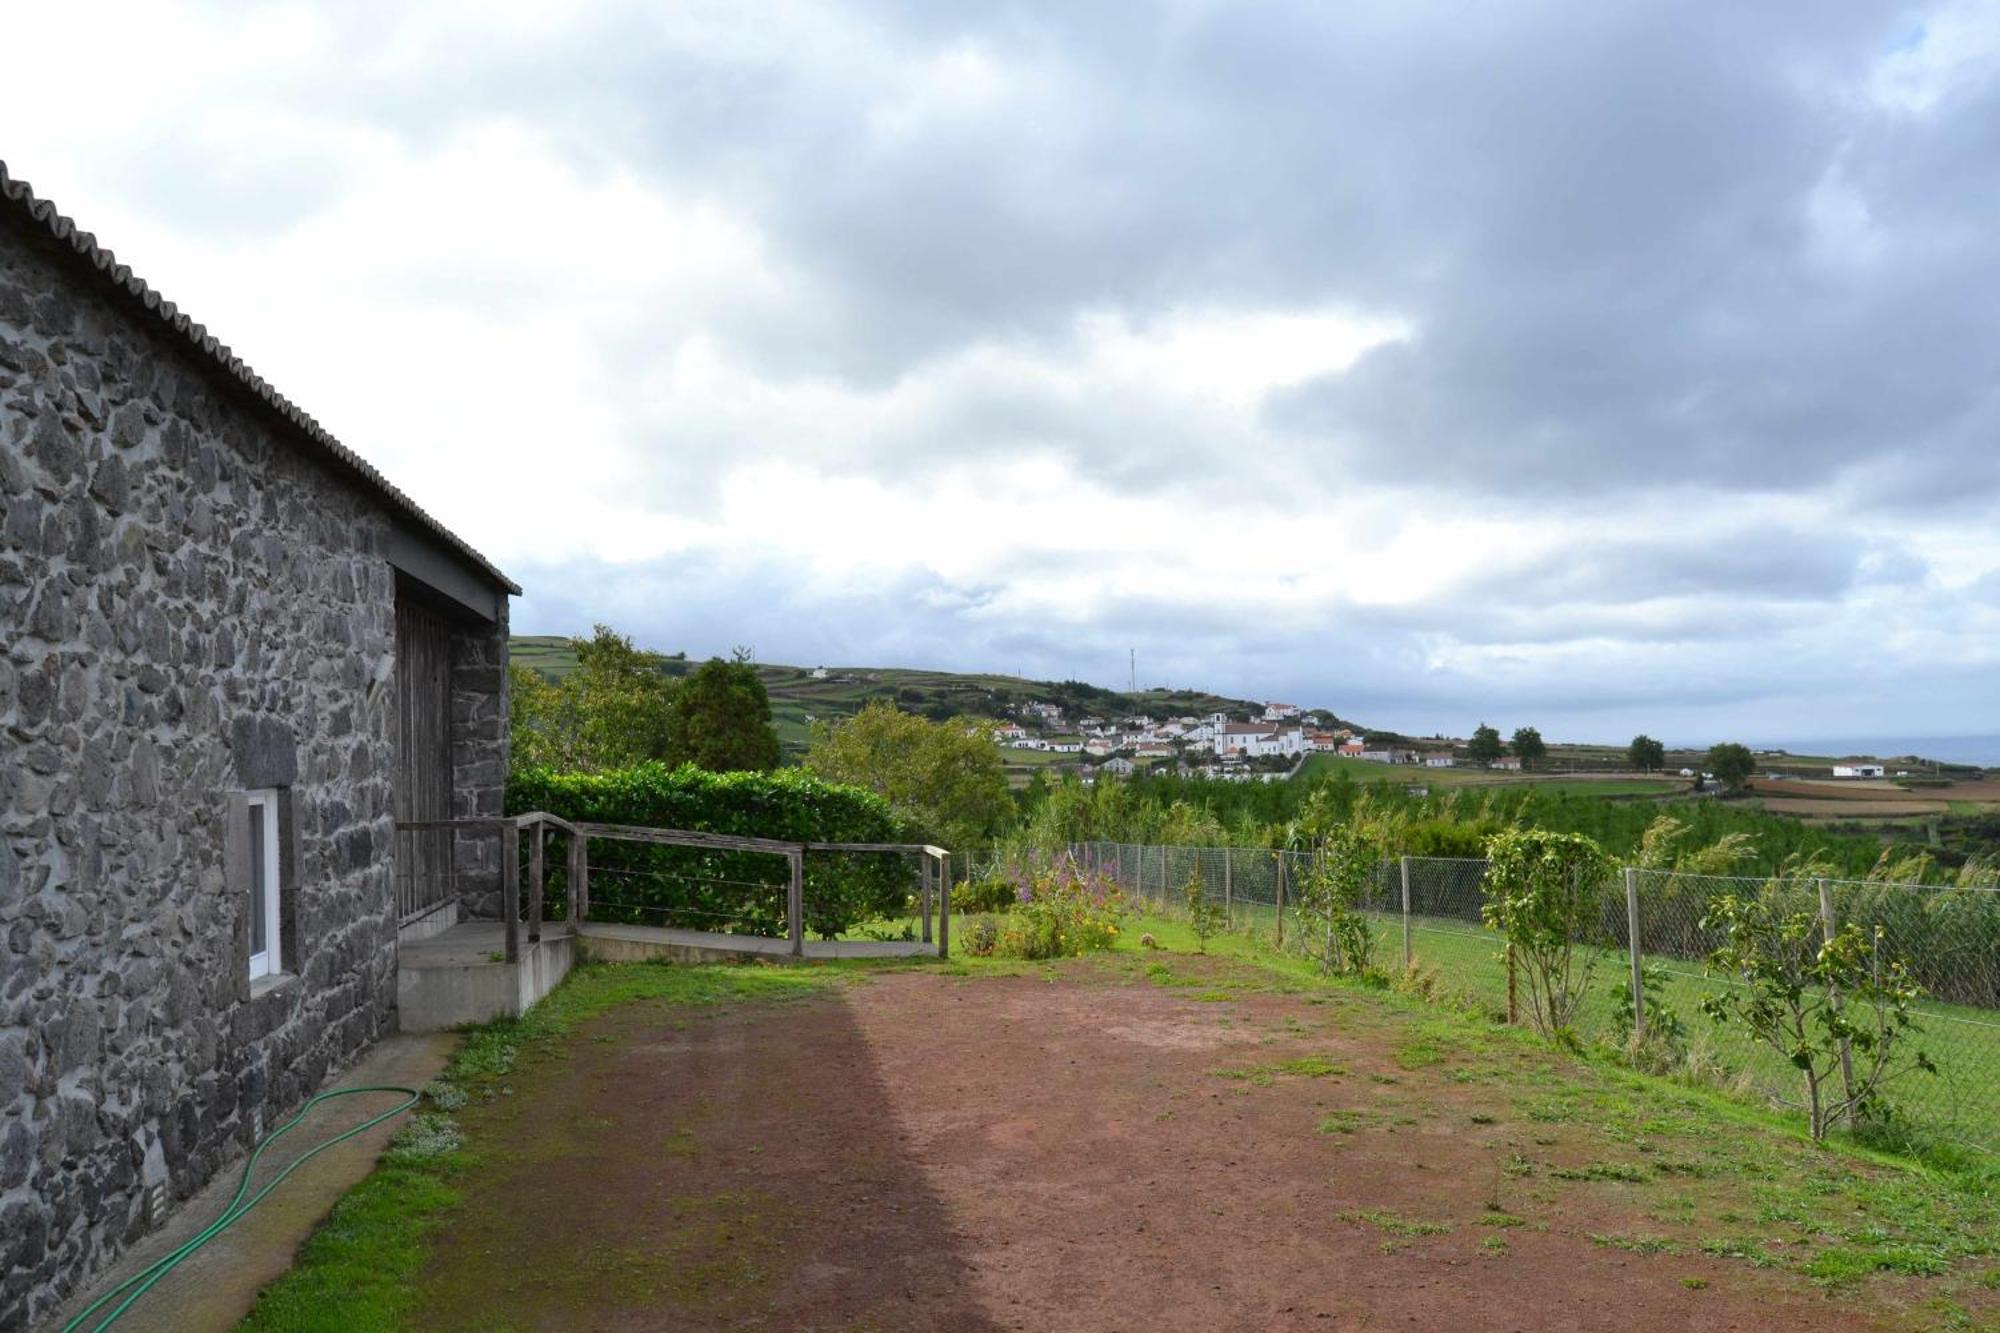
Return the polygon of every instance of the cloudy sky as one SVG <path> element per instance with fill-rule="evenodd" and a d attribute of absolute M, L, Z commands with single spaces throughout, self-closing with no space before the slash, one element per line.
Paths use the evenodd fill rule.
<path fill-rule="evenodd" d="M 1596 740 L 2000 733 L 2000 7 L 1992 4 L 1364 3 L 532 3 L 144 4 L 20 5 L 7 15 L 0 156 L 320 420 L 526 585 L 517 630 L 570 633 L 607 620 L 651 646 L 705 654 L 753 644 L 760 660 L 990 669 L 1120 684 L 1134 648 L 1142 680 L 1293 699 L 1387 726 L 1462 733 L 1481 719 Z"/>

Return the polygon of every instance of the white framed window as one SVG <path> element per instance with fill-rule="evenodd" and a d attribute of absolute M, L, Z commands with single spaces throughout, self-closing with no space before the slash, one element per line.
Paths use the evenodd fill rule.
<path fill-rule="evenodd" d="M 247 793 L 249 864 L 247 886 L 250 929 L 249 976 L 252 981 L 281 972 L 281 949 L 278 792 L 269 789 Z"/>

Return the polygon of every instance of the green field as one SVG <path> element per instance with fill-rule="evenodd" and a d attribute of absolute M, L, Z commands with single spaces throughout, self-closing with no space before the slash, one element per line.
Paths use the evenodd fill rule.
<path fill-rule="evenodd" d="M 1604 778 L 1578 778 L 1574 772 L 1507 773 L 1473 768 L 1427 768 L 1420 766 L 1392 765 L 1329 753 L 1308 755 L 1300 777 L 1321 777 L 1344 773 L 1359 782 L 1382 782 L 1400 786 L 1427 785 L 1432 787 L 1530 785 L 1573 794 L 1607 797 L 1620 796 L 1663 796 L 1686 790 L 1687 783 L 1677 778 L 1658 777 Z"/>

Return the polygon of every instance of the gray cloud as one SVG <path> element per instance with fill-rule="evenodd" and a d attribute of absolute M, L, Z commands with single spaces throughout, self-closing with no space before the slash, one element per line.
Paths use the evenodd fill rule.
<path fill-rule="evenodd" d="M 1973 61 L 1923 107 L 1873 97 L 1877 69 L 1921 41 L 1934 7 L 1834 2 L 1797 12 L 1668 4 L 1256 3 L 851 3 L 774 13 L 608 1 L 518 28 L 373 0 L 320 13 L 330 37 L 316 59 L 232 82 L 227 100 L 149 125 L 101 159 L 111 197 L 183 234 L 255 240 L 298 230 L 355 190 L 361 143 L 390 139 L 413 158 L 495 123 L 528 127 L 584 190 L 629 183 L 675 209 L 708 209 L 752 234 L 764 281 L 661 299 L 660 309 L 548 321 L 604 410 L 541 416 L 615 434 L 616 502 L 658 517 L 712 519 L 732 471 L 771 460 L 835 481 L 865 479 L 907 501 L 914 530 L 904 566 L 829 589 L 785 561 L 752 522 L 688 556 L 621 563 L 494 552 L 529 586 L 521 628 L 572 631 L 608 619 L 663 647 L 831 662 L 932 664 L 1117 681 L 1134 646 L 1146 680 L 1300 696 L 1376 721 L 1464 728 L 1483 711 L 1620 732 L 1729 725 L 1774 736 L 1845 709 L 1895 728 L 2000 729 L 1982 672 L 2000 660 L 1992 526 L 2000 501 L 2000 75 Z M 1091 372 L 1091 320 L 1144 333 L 1188 312 L 1316 313 L 1401 321 L 1411 335 L 1241 409 L 1208 414 L 1170 381 Z M 1225 597 L 1049 524 L 964 576 L 924 563 L 990 516 L 954 512 L 913 525 L 947 483 L 969 490 L 1029 469 L 1054 494 L 1155 502 L 1140 518 L 1270 556 Z M 1533 556 L 1439 532 L 1447 571 L 1428 593 L 1364 599 L 1354 587 L 1299 605 L 1315 557 L 1260 526 L 1256 514 L 1322 516 L 1330 569 L 1422 517 L 1500 522 Z M 464 262 L 418 217 L 385 284 L 413 305 L 537 330 L 566 273 L 480 250 Z M 547 209 L 562 225 L 522 239 L 628 256 L 637 282 L 670 239 L 607 227 L 526 171 L 490 183 L 493 216 Z M 709 399 L 676 386 L 677 361 L 696 340 L 733 376 Z M 1039 589 L 1088 583 L 1088 615 L 1051 616 Z M 493 366 L 508 392 L 556 394 L 526 366 Z"/>

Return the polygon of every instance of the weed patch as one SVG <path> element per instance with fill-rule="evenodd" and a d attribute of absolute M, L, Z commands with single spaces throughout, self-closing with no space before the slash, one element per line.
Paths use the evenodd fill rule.
<path fill-rule="evenodd" d="M 1387 1210 L 1348 1210 L 1337 1214 L 1335 1220 L 1369 1225 L 1399 1237 L 1413 1237 L 1446 1234 L 1453 1230 L 1449 1224 L 1408 1219 L 1395 1212 Z"/>

